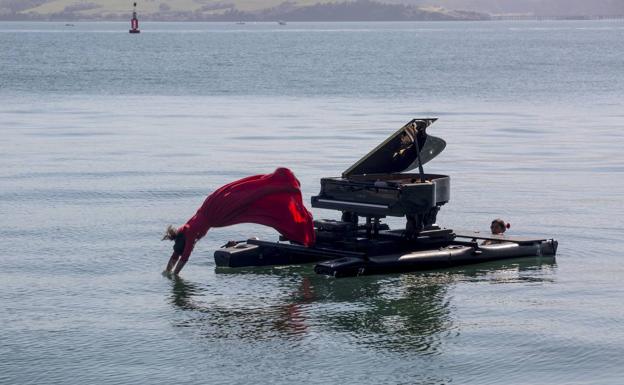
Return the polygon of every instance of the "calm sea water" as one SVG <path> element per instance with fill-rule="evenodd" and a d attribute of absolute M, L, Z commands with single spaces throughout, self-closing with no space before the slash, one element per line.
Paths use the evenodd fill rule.
<path fill-rule="evenodd" d="M 387 23 L 342 23 L 236 24 L 144 23 L 141 36 L 129 36 L 126 23 L 79 23 L 70 28 L 61 23 L 0 23 L 0 383 L 5 384 L 247 384 L 252 383 L 475 384 L 620 384 L 624 375 L 624 231 L 624 23 L 620 21 L 551 22 Z M 173 281 L 160 275 L 172 247 L 158 239 L 167 224 L 183 224 L 213 189 L 234 179 L 287 165 L 300 177 L 306 199 L 319 191 L 319 177 L 336 175 L 412 117 L 439 116 L 430 133 L 446 138 L 449 147 L 426 170 L 452 175 L 452 198 L 439 215 L 440 225 L 486 231 L 492 218 L 500 216 L 511 222 L 513 235 L 549 235 L 561 241 L 557 260 L 530 258 L 448 270 L 336 280 L 315 275 L 309 266 L 217 271 L 211 253 L 227 240 L 258 236 L 275 240 L 273 230 L 251 224 L 213 230 L 200 242 L 181 278 Z M 316 217 L 337 217 L 333 212 L 313 211 Z"/>

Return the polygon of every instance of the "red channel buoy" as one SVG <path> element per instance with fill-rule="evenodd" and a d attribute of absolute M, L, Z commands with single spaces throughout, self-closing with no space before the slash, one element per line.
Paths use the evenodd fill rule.
<path fill-rule="evenodd" d="M 134 6 L 133 13 L 131 21 L 131 28 L 128 32 L 132 34 L 136 34 L 140 33 L 139 26 L 136 9 L 138 3 L 134 2 Z"/>

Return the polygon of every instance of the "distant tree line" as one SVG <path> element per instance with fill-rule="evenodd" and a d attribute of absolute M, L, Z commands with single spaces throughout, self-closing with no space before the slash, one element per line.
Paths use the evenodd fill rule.
<path fill-rule="evenodd" d="M 485 20 L 490 18 L 488 14 L 468 11 L 448 11 L 440 9 L 431 10 L 408 5 L 383 3 L 371 0 L 350 1 L 321 3 L 307 6 L 300 6 L 292 2 L 284 2 L 278 6 L 257 11 L 244 11 L 238 10 L 233 3 L 216 3 L 205 5 L 194 11 L 176 11 L 164 3 L 159 7 L 159 12 L 147 14 L 140 14 L 141 20 L 184 21 L 273 21 L 277 20 L 296 21 L 414 21 L 437 20 Z M 86 3 L 78 3 L 65 7 L 63 11 L 46 15 L 23 11 L 45 2 L 45 0 L 10 0 L 8 9 L 7 2 L 2 3 L 4 8 L 0 9 L 0 19 L 7 20 L 55 20 L 62 21 L 89 20 L 128 20 L 129 13 L 91 12 L 83 15 L 82 11 L 99 8 L 98 4 Z M 20 3 L 29 3 L 27 7 Z"/>

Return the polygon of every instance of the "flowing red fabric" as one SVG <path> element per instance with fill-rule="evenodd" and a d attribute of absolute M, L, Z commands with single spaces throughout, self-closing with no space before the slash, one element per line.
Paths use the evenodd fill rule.
<path fill-rule="evenodd" d="M 185 248 L 180 258 L 187 259 L 190 255 L 196 241 L 204 236 L 211 227 L 223 227 L 243 223 L 255 223 L 272 227 L 289 240 L 308 246 L 315 244 L 315 235 L 312 215 L 304 206 L 300 189 L 300 183 L 288 168 L 279 168 L 270 174 L 252 176 L 235 181 L 220 188 L 210 195 L 206 199 L 195 215 L 183 226 L 179 230 L 185 234 Z"/>

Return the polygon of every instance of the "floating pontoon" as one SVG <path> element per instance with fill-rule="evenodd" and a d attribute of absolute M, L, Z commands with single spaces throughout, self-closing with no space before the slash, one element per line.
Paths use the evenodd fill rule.
<path fill-rule="evenodd" d="M 344 172 L 341 177 L 321 178 L 321 192 L 312 198 L 312 207 L 341 211 L 341 220 L 319 220 L 314 222 L 317 241 L 315 247 L 305 247 L 284 239 L 274 242 L 251 239 L 217 250 L 214 255 L 216 266 L 236 268 L 240 267 L 316 263 L 316 273 L 339 277 L 433 269 L 513 258 L 535 256 L 555 256 L 557 248 L 557 240 L 544 238 L 520 238 L 441 228 L 436 223 L 437 212 L 450 198 L 450 177 L 445 175 L 425 174 L 423 165 L 441 153 L 446 145 L 444 140 L 427 134 L 426 130 L 437 119 L 414 119 L 399 130 Z M 387 216 L 404 217 L 407 221 L 404 229 L 391 229 L 380 221 Z M 417 173 L 404 173 L 417 168 Z"/>

